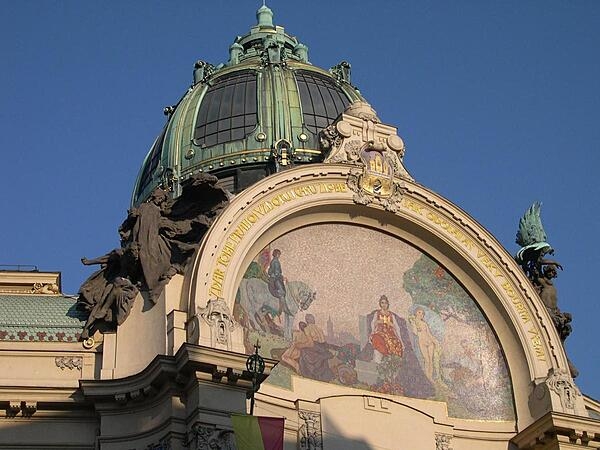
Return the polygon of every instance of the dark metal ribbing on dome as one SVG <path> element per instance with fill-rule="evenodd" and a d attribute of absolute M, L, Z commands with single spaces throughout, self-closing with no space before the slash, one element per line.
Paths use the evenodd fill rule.
<path fill-rule="evenodd" d="M 335 67 L 329 72 L 312 66 L 308 61 L 308 48 L 272 22 L 272 11 L 263 6 L 257 13 L 257 23 L 246 35 L 237 37 L 229 49 L 229 59 L 227 63 L 216 66 L 204 61 L 197 61 L 194 66 L 193 84 L 178 104 L 168 109 L 169 121 L 147 156 L 137 180 L 132 200 L 134 206 L 144 201 L 157 185 L 173 192 L 175 197 L 181 194 L 181 184 L 195 173 L 207 172 L 215 175 L 233 191 L 237 192 L 270 174 L 296 165 L 320 162 L 324 156 L 319 143 L 319 131 L 333 122 L 349 104 L 362 98 L 349 79 L 350 66 L 345 62 Z"/>

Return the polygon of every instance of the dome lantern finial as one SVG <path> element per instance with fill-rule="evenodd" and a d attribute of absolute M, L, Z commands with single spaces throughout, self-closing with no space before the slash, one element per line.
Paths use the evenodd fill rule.
<path fill-rule="evenodd" d="M 265 0 L 263 0 L 263 4 L 257 11 L 256 15 L 259 27 L 274 27 L 273 22 L 273 13 L 270 8 L 266 6 Z"/>

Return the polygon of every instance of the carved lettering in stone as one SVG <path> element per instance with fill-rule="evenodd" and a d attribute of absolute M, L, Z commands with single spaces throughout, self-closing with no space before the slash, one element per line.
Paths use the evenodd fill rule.
<path fill-rule="evenodd" d="M 83 365 L 83 358 L 79 356 L 65 356 L 61 357 L 56 357 L 55 362 L 56 366 L 62 370 L 68 369 L 71 370 L 76 369 L 81 370 Z"/>
<path fill-rule="evenodd" d="M 217 428 L 215 425 L 198 423 L 192 427 L 192 436 L 189 448 L 199 450 L 236 450 L 235 439 L 233 431 L 224 429 Z"/>
<path fill-rule="evenodd" d="M 551 367 L 546 382 L 548 388 L 559 396 L 563 408 L 568 409 L 575 409 L 575 405 L 576 397 L 582 395 L 574 383 L 572 379 L 565 370 L 555 370 Z"/>
<path fill-rule="evenodd" d="M 221 298 L 208 300 L 206 308 L 198 308 L 198 316 L 202 318 L 205 323 L 210 327 L 211 341 L 211 346 L 217 346 L 224 347 L 230 350 L 231 344 L 231 333 L 236 328 L 236 324 L 225 301 Z"/>
<path fill-rule="evenodd" d="M 299 410 L 298 414 L 302 424 L 298 431 L 299 437 L 300 450 L 322 450 L 323 448 L 322 438 L 321 419 L 320 413 L 306 410 Z"/>
<path fill-rule="evenodd" d="M 451 435 L 439 433 L 435 433 L 436 450 L 453 450 L 450 446 L 451 441 L 452 437 Z"/>

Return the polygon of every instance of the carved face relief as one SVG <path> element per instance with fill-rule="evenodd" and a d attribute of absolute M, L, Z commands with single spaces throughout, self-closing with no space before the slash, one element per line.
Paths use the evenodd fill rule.
<path fill-rule="evenodd" d="M 576 397 L 582 395 L 566 371 L 562 370 L 555 371 L 551 369 L 547 378 L 546 383 L 550 389 L 556 393 L 559 396 L 562 406 L 567 409 L 575 409 Z"/>
<path fill-rule="evenodd" d="M 218 311 L 214 311 L 210 316 L 210 320 L 214 325 L 217 331 L 217 340 L 222 343 L 227 343 L 227 324 L 229 321 L 229 314 Z"/>
<path fill-rule="evenodd" d="M 223 299 L 209 300 L 206 308 L 199 308 L 198 315 L 210 326 L 213 344 L 217 343 L 227 345 L 230 341 L 229 337 L 236 325 L 234 321 L 227 305 Z"/>

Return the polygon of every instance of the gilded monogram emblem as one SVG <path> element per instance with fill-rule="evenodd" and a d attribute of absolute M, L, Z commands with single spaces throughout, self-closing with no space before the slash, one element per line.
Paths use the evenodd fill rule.
<path fill-rule="evenodd" d="M 364 150 L 361 155 L 361 159 L 364 164 L 364 171 L 359 181 L 360 188 L 366 192 L 377 197 L 386 198 L 390 197 L 394 193 L 393 177 L 394 173 L 392 165 L 384 157 L 383 153 L 375 150 Z"/>

